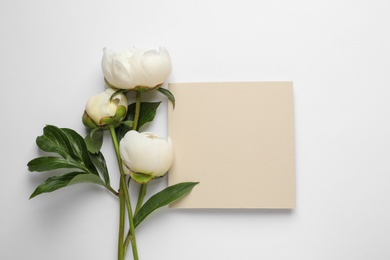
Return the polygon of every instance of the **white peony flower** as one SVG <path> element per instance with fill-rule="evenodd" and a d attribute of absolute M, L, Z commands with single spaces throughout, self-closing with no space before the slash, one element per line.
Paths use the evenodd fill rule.
<path fill-rule="evenodd" d="M 108 88 L 103 92 L 94 96 L 87 102 L 83 119 L 83 123 L 87 126 L 91 127 L 102 126 L 108 124 L 113 124 L 123 120 L 127 112 L 127 101 L 126 96 L 122 93 L 118 93 L 112 96 L 115 92 L 115 90 Z"/>
<path fill-rule="evenodd" d="M 172 65 L 170 56 L 168 52 L 164 47 L 160 47 L 159 52 L 154 50 L 136 49 L 134 48 L 128 49 L 120 53 L 115 52 L 106 48 L 103 49 L 102 68 L 105 78 L 113 87 L 121 89 L 129 89 L 129 90 L 141 88 L 146 89 L 152 89 L 158 87 L 164 83 L 170 74 L 172 69 Z"/>
<path fill-rule="evenodd" d="M 152 178 L 163 176 L 170 168 L 173 162 L 173 149 L 171 139 L 166 140 L 150 132 L 138 132 L 134 130 L 127 132 L 120 142 L 120 155 L 122 159 L 124 168 L 126 174 L 139 174 L 146 175 Z"/>

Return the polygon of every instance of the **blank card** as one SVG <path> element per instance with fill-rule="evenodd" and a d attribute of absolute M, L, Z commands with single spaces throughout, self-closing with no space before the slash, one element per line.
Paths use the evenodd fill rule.
<path fill-rule="evenodd" d="M 173 143 L 175 155 L 174 163 L 168 174 L 169 185 L 189 181 L 200 182 L 191 192 L 180 200 L 169 206 L 176 208 L 295 208 L 295 174 L 294 139 L 293 82 L 225 82 L 223 83 L 170 83 L 168 87 L 175 97 L 176 101 L 175 109 L 170 103 L 168 114 L 168 122 L 169 134 Z"/>

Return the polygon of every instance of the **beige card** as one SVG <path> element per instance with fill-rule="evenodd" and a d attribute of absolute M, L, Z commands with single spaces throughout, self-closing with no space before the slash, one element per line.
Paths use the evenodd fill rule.
<path fill-rule="evenodd" d="M 229 83 L 171 83 L 168 87 L 176 99 L 176 106 L 174 110 L 170 104 L 169 111 L 169 134 L 173 142 L 175 153 L 175 161 L 168 174 L 169 186 L 179 182 L 193 181 L 200 182 L 190 193 L 180 200 L 169 206 L 177 208 L 295 208 L 295 180 L 294 135 L 293 88 L 292 82 L 231 82 Z"/>

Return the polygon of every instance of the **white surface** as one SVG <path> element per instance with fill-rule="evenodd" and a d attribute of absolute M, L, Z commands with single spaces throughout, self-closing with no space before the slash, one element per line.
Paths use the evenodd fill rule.
<path fill-rule="evenodd" d="M 212 1 L 208 0 L 168 1 L 104 1 L 2 0 L 0 4 L 0 49 L 1 87 L 0 104 L 2 113 L 0 215 L 0 259 L 15 260 L 25 259 L 58 260 L 81 259 L 115 259 L 117 232 L 117 201 L 102 189 L 89 185 L 80 185 L 28 200 L 30 192 L 50 174 L 28 173 L 26 163 L 39 154 L 34 142 L 46 123 L 85 132 L 80 120 L 86 100 L 103 88 L 100 60 L 104 46 L 119 50 L 128 46 L 151 47 L 166 46 L 171 54 L 174 68 L 169 82 L 293 80 L 295 85 L 297 208 L 291 211 L 269 210 L 173 210 L 165 208 L 154 214 L 138 230 L 139 251 L 142 260 L 163 259 L 181 260 L 218 259 L 258 259 L 267 260 L 282 259 L 317 260 L 340 259 L 389 259 L 390 177 L 390 91 L 389 86 L 390 50 L 390 1 L 302 1 L 273 0 L 265 1 Z M 161 112 L 152 129 L 165 133 L 165 115 Z M 115 171 L 115 161 L 109 145 L 104 149 L 107 159 Z M 162 183 L 152 185 L 151 190 L 165 187 Z"/>

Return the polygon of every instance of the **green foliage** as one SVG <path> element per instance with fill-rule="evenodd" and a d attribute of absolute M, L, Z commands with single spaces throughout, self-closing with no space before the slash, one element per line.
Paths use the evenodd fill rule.
<path fill-rule="evenodd" d="M 53 176 L 49 178 L 35 189 L 35 191 L 31 194 L 30 199 L 42 193 L 44 193 L 51 192 L 56 190 L 73 184 L 87 182 L 98 184 L 104 186 L 106 186 L 105 185 L 98 175 L 96 175 L 83 172 L 73 172 L 58 176 Z"/>
<path fill-rule="evenodd" d="M 168 98 L 168 100 L 170 100 L 173 106 L 174 109 L 175 107 L 175 98 L 173 94 L 167 89 L 161 88 L 160 88 L 157 90 Z"/>
<path fill-rule="evenodd" d="M 86 182 L 98 184 L 110 189 L 108 173 L 103 155 L 100 153 L 91 154 L 88 150 L 84 139 L 77 133 L 73 130 L 65 128 L 60 128 L 50 125 L 44 127 L 42 136 L 37 137 L 36 141 L 37 145 L 42 151 L 58 154 L 60 156 L 49 156 L 39 157 L 32 160 L 27 164 L 29 171 L 34 171 L 41 172 L 59 169 L 78 169 L 78 171 L 74 171 L 58 176 L 54 176 L 49 178 L 35 189 L 30 199 L 42 193 L 49 192 L 74 184 L 82 182 Z M 104 177 L 104 182 L 100 177 L 95 163 Z"/>
<path fill-rule="evenodd" d="M 134 226 L 136 227 L 150 214 L 157 209 L 166 205 L 179 199 L 186 194 L 189 193 L 198 182 L 185 182 L 170 186 L 152 196 L 149 200 L 145 202 L 145 203 L 134 217 Z"/>
<path fill-rule="evenodd" d="M 140 105 L 140 111 L 138 120 L 137 131 L 145 124 L 152 121 L 154 118 L 156 114 L 157 109 L 159 106 L 161 102 L 141 102 Z M 131 128 L 130 124 L 126 123 L 124 123 L 119 126 L 116 130 L 116 134 L 119 142 L 127 132 L 131 130 Z M 134 120 L 135 110 L 136 103 L 133 103 L 128 106 L 128 111 L 124 121 L 130 121 L 132 122 Z"/>
<path fill-rule="evenodd" d="M 101 128 L 94 128 L 85 138 L 85 143 L 89 152 L 95 154 L 99 152 L 102 146 L 103 142 L 103 136 L 104 130 Z"/>
<path fill-rule="evenodd" d="M 157 109 L 159 106 L 161 102 L 162 101 L 158 102 L 141 102 L 140 107 L 140 111 L 137 128 L 136 130 L 138 131 L 143 125 L 149 122 L 153 121 L 154 118 L 156 114 Z M 135 103 L 134 106 L 131 107 L 132 111 L 134 109 L 135 111 Z"/>
<path fill-rule="evenodd" d="M 99 150 L 99 152 L 91 154 L 90 153 L 90 157 L 92 161 L 99 170 L 102 175 L 104 179 L 104 182 L 108 185 L 110 185 L 110 179 L 109 174 L 106 163 L 105 159 L 102 153 Z"/>
<path fill-rule="evenodd" d="M 60 157 L 50 156 L 45 156 L 47 157 L 42 157 L 36 158 L 32 160 L 28 163 L 28 167 L 29 171 L 33 172 L 34 171 L 41 172 L 64 168 L 79 168 L 79 165 L 75 163 L 69 161 L 65 159 Z"/>

